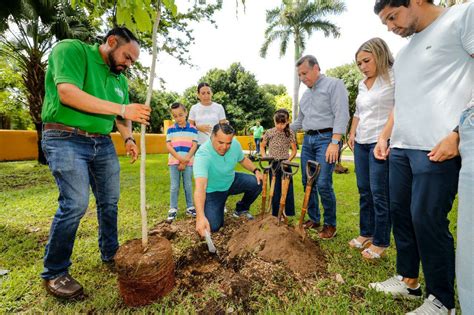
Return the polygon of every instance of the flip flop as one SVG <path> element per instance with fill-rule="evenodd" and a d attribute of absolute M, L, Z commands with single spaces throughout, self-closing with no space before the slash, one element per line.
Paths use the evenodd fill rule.
<path fill-rule="evenodd" d="M 378 253 L 369 248 L 365 248 L 361 253 L 363 258 L 369 261 L 375 261 L 380 259 L 385 256 L 385 248 L 380 254 Z M 365 256 L 364 253 L 368 254 L 369 256 L 370 257 Z"/>
<path fill-rule="evenodd" d="M 372 239 L 370 238 L 368 238 L 361 243 L 355 238 L 350 241 L 349 242 L 349 246 L 352 248 L 360 250 L 363 250 L 369 247 L 372 243 Z"/>

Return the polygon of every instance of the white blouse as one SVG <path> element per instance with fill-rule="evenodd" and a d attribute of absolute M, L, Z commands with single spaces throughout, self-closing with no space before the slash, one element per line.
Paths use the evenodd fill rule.
<path fill-rule="evenodd" d="M 388 119 L 394 105 L 394 81 L 393 72 L 389 71 L 390 83 L 386 82 L 382 77 L 378 76 L 375 81 L 372 87 L 368 89 L 363 80 L 359 83 L 358 95 L 356 101 L 356 110 L 354 116 L 360 119 L 356 131 L 355 141 L 360 144 L 367 144 L 376 143 L 379 136 Z"/>

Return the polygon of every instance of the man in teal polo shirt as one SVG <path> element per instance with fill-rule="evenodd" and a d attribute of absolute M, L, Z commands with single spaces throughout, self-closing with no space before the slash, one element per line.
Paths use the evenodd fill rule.
<path fill-rule="evenodd" d="M 47 291 L 57 297 L 72 298 L 82 294 L 84 288 L 67 272 L 71 264 L 70 260 L 79 223 L 88 208 L 90 187 L 96 199 L 99 228 L 98 240 L 102 262 L 113 263 L 114 256 L 118 248 L 117 225 L 117 206 L 120 191 L 119 180 L 120 168 L 115 149 L 109 134 L 112 130 L 114 123 L 124 140 L 127 153 L 131 155 L 133 163 L 137 158 L 138 150 L 131 133 L 131 121 L 147 124 L 150 116 L 150 108 L 142 104 L 129 104 L 127 80 L 122 73 L 138 59 L 140 50 L 137 38 L 127 28 L 115 28 L 106 35 L 104 44 L 91 46 L 77 40 L 65 40 L 58 43 L 53 49 L 49 57 L 45 83 L 46 92 L 42 112 L 43 128 L 42 147 L 59 190 L 59 205 L 52 223 L 44 258 L 44 269 L 41 275 Z"/>
<path fill-rule="evenodd" d="M 246 216 L 249 220 L 254 218 L 249 212 L 251 204 L 254 202 L 260 193 L 262 188 L 260 184 L 262 177 L 260 170 L 244 155 L 240 143 L 234 138 L 235 130 L 228 124 L 219 123 L 212 129 L 211 139 L 203 144 L 196 153 L 193 169 L 195 181 L 196 230 L 204 238 L 206 231 L 218 231 L 224 224 L 224 208 L 228 195 L 244 194 L 241 200 L 237 202 L 234 214 L 235 217 Z M 253 172 L 255 176 L 234 171 L 237 163 L 249 171 Z"/>

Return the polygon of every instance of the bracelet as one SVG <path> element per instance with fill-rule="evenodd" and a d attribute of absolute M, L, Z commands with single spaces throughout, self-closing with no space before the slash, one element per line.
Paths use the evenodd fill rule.
<path fill-rule="evenodd" d="M 257 171 L 261 171 L 260 170 L 259 168 L 256 168 L 252 171 L 255 175 Z"/>
<path fill-rule="evenodd" d="M 127 137 L 124 141 L 125 145 L 126 145 L 128 141 L 132 141 L 135 145 L 136 143 L 135 139 L 131 136 Z"/>
<path fill-rule="evenodd" d="M 126 110 L 125 105 L 122 104 L 121 107 L 121 111 L 120 115 L 122 119 L 125 119 L 125 112 Z"/>

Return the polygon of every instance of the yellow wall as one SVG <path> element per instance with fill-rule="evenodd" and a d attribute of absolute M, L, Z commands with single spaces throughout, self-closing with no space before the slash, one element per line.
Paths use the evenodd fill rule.
<path fill-rule="evenodd" d="M 0 130 L 0 161 L 33 160 L 37 158 L 37 135 L 36 131 L 8 130 Z M 148 154 L 160 154 L 167 153 L 166 144 L 166 135 L 162 134 L 146 134 L 146 150 Z M 112 133 L 111 136 L 115 146 L 118 155 L 126 155 L 124 143 L 119 133 Z M 237 139 L 244 150 L 248 150 L 248 144 L 253 142 L 253 136 L 237 136 Z M 138 147 L 140 148 L 140 133 L 134 133 L 134 138 L 136 139 Z M 300 144 L 302 139 L 302 134 L 298 134 L 298 140 Z"/>

